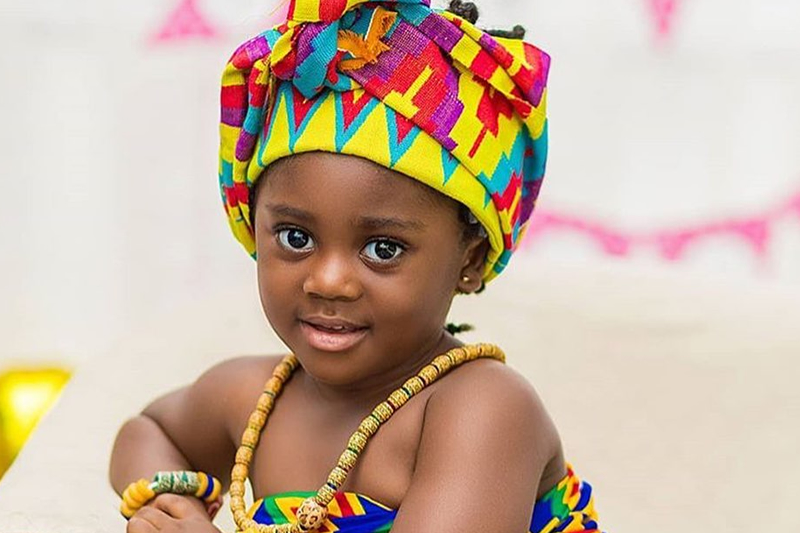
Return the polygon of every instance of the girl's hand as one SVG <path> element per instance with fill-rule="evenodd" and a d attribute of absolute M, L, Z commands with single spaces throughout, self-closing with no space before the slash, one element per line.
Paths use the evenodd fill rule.
<path fill-rule="evenodd" d="M 220 533 L 218 529 L 211 523 L 212 519 L 205 505 L 198 498 L 169 494 L 162 494 L 157 497 L 149 504 L 141 509 L 129 520 L 126 533 Z"/>

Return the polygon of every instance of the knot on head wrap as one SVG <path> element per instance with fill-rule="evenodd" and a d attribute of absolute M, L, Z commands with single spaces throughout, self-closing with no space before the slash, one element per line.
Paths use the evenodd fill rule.
<path fill-rule="evenodd" d="M 501 273 L 523 236 L 541 186 L 547 153 L 546 83 L 550 60 L 548 54 L 521 40 L 494 38 L 456 15 L 430 8 L 429 0 L 292 0 L 287 21 L 239 46 L 223 73 L 221 139 L 219 176 L 222 196 L 233 232 L 251 255 L 255 256 L 255 244 L 250 219 L 249 193 L 267 166 L 278 159 L 302 152 L 325 151 L 360 156 L 412 177 L 466 205 L 486 230 L 491 247 L 484 272 L 484 282 Z"/>

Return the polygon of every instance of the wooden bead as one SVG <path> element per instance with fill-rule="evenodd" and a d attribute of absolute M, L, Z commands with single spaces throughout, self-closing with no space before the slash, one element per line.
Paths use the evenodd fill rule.
<path fill-rule="evenodd" d="M 276 396 L 280 391 L 282 387 L 282 381 L 275 377 L 271 377 L 265 385 L 264 390 L 265 393 L 270 393 Z"/>
<path fill-rule="evenodd" d="M 343 469 L 349 472 L 355 465 L 359 456 L 350 449 L 346 449 L 340 456 L 338 463 Z"/>
<path fill-rule="evenodd" d="M 456 354 L 452 352 L 448 352 L 445 356 L 451 363 L 454 367 L 455 366 L 459 364 L 459 359 L 456 355 Z"/>
<path fill-rule="evenodd" d="M 204 473 L 198 472 L 197 476 L 198 480 L 198 486 L 195 492 L 194 496 L 201 498 L 208 488 L 209 483 L 213 484 L 214 482 L 208 475 Z"/>
<path fill-rule="evenodd" d="M 379 427 L 379 423 L 373 418 L 369 416 L 363 420 L 358 427 L 358 431 L 364 434 L 365 436 L 370 437 L 377 431 Z"/>
<path fill-rule="evenodd" d="M 444 357 L 437 357 L 431 364 L 438 370 L 439 374 L 443 374 L 447 372 L 452 366 L 451 362 L 448 358 Z"/>
<path fill-rule="evenodd" d="M 367 436 L 359 431 L 358 431 L 349 438 L 348 444 L 348 448 L 352 449 L 358 453 L 362 452 L 366 445 L 368 438 Z"/>
<path fill-rule="evenodd" d="M 335 496 L 336 491 L 325 483 L 317 492 L 317 499 L 318 503 L 326 505 L 332 501 Z"/>
<path fill-rule="evenodd" d="M 256 410 L 267 414 L 271 411 L 274 405 L 274 398 L 268 394 L 262 393 L 257 403 Z"/>
<path fill-rule="evenodd" d="M 247 478 L 249 469 L 247 465 L 243 464 L 235 464 L 232 470 L 232 479 L 238 479 L 243 480 Z"/>
<path fill-rule="evenodd" d="M 250 448 L 244 447 L 239 447 L 236 453 L 235 463 L 249 465 L 252 460 L 253 455 L 254 451 Z"/>
<path fill-rule="evenodd" d="M 260 431 L 248 427 L 244 432 L 242 439 L 243 444 L 252 448 L 256 446 L 258 442 L 260 435 Z"/>
<path fill-rule="evenodd" d="M 232 498 L 244 497 L 245 491 L 245 487 L 243 482 L 237 480 L 237 481 L 232 482 L 229 491 Z"/>
<path fill-rule="evenodd" d="M 419 372 L 419 376 L 424 382 L 426 386 L 430 384 L 438 378 L 439 372 L 433 365 L 427 365 Z"/>
<path fill-rule="evenodd" d="M 155 497 L 155 492 L 150 486 L 150 481 L 145 479 L 141 479 L 133 484 L 131 484 L 125 492 L 131 496 L 136 501 L 143 504 Z"/>
<path fill-rule="evenodd" d="M 388 402 L 384 401 L 377 406 L 373 411 L 373 412 L 382 423 L 387 421 L 392 415 L 394 411 L 392 407 Z"/>
<path fill-rule="evenodd" d="M 275 369 L 273 376 L 280 380 L 281 382 L 285 382 L 290 376 L 293 370 L 291 366 L 286 364 L 285 362 L 281 362 Z"/>
<path fill-rule="evenodd" d="M 388 400 L 394 410 L 396 410 L 403 406 L 408 400 L 410 398 L 408 394 L 404 391 L 402 389 L 398 389 L 391 393 Z"/>
<path fill-rule="evenodd" d="M 257 410 L 250 414 L 248 422 L 248 427 L 255 429 L 260 432 L 263 428 L 266 422 L 267 418 L 267 413 Z"/>
<path fill-rule="evenodd" d="M 327 480 L 328 484 L 332 485 L 338 488 L 341 488 L 347 478 L 348 472 L 339 466 L 338 466 L 333 469 L 329 475 Z"/>
<path fill-rule="evenodd" d="M 414 376 L 408 380 L 404 383 L 404 387 L 409 390 L 413 394 L 417 394 L 425 387 L 425 383 L 419 376 Z"/>

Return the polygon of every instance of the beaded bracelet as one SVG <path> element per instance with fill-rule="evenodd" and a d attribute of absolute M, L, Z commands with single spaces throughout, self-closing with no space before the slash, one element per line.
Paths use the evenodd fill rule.
<path fill-rule="evenodd" d="M 158 472 L 151 481 L 144 479 L 131 483 L 123 492 L 120 510 L 124 517 L 129 519 L 139 510 L 158 495 L 166 493 L 195 496 L 206 503 L 209 514 L 213 517 L 221 504 L 221 482 L 214 477 L 202 472 L 180 471 Z"/>

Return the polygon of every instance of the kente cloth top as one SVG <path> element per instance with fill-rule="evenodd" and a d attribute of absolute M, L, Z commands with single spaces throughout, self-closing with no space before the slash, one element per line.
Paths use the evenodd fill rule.
<path fill-rule="evenodd" d="M 578 478 L 568 464 L 568 473 L 557 485 L 536 502 L 529 529 L 529 533 L 553 533 L 557 532 L 600 533 L 590 485 Z M 329 514 L 325 523 L 317 532 L 322 533 L 332 532 L 343 533 L 385 533 L 390 531 L 397 511 L 360 494 L 348 492 L 339 492 L 328 506 Z M 258 523 L 267 525 L 293 523 L 297 521 L 295 513 L 305 499 L 316 494 L 312 492 L 291 492 L 268 497 L 258 501 L 250 508 L 249 516 Z"/>
<path fill-rule="evenodd" d="M 522 239 L 544 176 L 547 151 L 546 84 L 550 61 L 548 54 L 521 40 L 494 37 L 452 13 L 431 8 L 429 0 L 291 0 L 287 21 L 249 40 L 235 51 L 222 76 L 219 183 L 231 229 L 247 251 L 255 257 L 255 245 L 250 213 L 251 190 L 270 163 L 293 154 L 321 151 L 359 156 L 414 178 L 467 206 L 487 231 L 490 247 L 482 279 L 487 282 L 501 272 Z"/>

